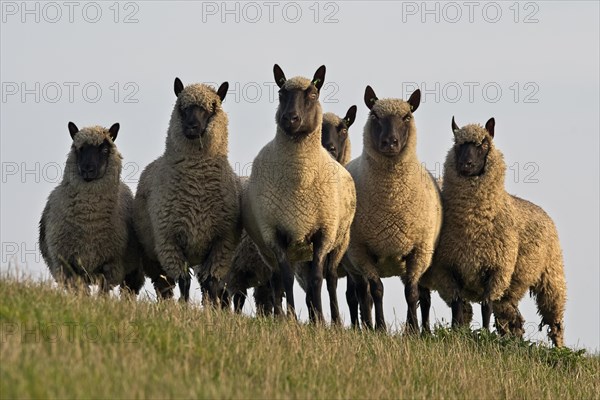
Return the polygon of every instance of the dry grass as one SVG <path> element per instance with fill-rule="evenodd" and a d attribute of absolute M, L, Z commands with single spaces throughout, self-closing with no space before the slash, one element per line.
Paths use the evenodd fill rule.
<path fill-rule="evenodd" d="M 268 319 L 258 319 L 201 309 L 198 305 L 185 306 L 174 302 L 124 301 L 112 298 L 78 296 L 60 291 L 48 284 L 4 278 L 0 279 L 0 397 L 5 398 L 393 398 L 566 398 L 585 399 L 598 398 L 600 391 L 600 358 L 565 349 L 549 349 L 521 341 L 500 339 L 490 333 L 451 332 L 440 328 L 428 338 L 384 335 L 376 333 L 317 327 Z"/>

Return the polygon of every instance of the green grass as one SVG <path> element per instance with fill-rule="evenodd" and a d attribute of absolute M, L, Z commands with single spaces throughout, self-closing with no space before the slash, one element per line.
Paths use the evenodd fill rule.
<path fill-rule="evenodd" d="M 600 357 L 566 349 L 551 349 L 522 341 L 501 338 L 486 332 L 457 332 L 441 329 L 425 338 L 326 328 L 269 319 L 259 319 L 202 309 L 196 305 L 186 306 L 173 302 L 126 301 L 113 298 L 77 296 L 65 293 L 49 284 L 5 278 L 0 279 L 0 397 L 5 398 L 342 398 L 466 398 L 597 399 L 600 392 Z"/>

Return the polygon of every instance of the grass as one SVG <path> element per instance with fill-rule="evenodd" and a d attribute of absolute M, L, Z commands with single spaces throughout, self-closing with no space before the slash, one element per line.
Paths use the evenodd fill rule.
<path fill-rule="evenodd" d="M 600 357 L 568 349 L 552 349 L 520 340 L 501 338 L 487 332 L 458 332 L 440 328 L 428 337 L 412 337 L 320 327 L 270 319 L 260 319 L 203 309 L 197 305 L 184 305 L 174 302 L 129 301 L 106 297 L 88 297 L 65 293 L 48 283 L 2 277 L 0 281 L 0 398 L 329 398 L 451 398 L 598 399 L 600 391 Z"/>

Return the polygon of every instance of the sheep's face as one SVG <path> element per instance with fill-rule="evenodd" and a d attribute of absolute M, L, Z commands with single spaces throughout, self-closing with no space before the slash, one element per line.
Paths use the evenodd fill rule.
<path fill-rule="evenodd" d="M 115 123 L 107 130 L 98 126 L 84 129 L 80 131 L 73 122 L 69 122 L 68 126 L 71 137 L 73 139 L 72 150 L 75 156 L 75 160 L 78 174 L 84 181 L 89 182 L 102 178 L 106 174 L 111 153 L 114 149 L 114 144 L 120 127 L 119 123 Z"/>
<path fill-rule="evenodd" d="M 335 159 L 339 162 L 339 157 L 343 154 L 346 144 L 348 132 L 348 129 L 343 122 L 337 125 L 334 125 L 329 122 L 324 121 L 322 125 L 322 145 L 331 155 Z"/>
<path fill-rule="evenodd" d="M 277 122 L 284 132 L 290 136 L 297 137 L 305 136 L 313 132 L 317 129 L 319 122 L 319 93 L 317 89 L 314 85 L 310 85 L 306 90 L 294 89 L 290 90 L 283 88 L 279 90 L 280 110 L 279 117 Z"/>
<path fill-rule="evenodd" d="M 489 141 L 485 138 L 481 143 L 467 142 L 455 145 L 455 162 L 458 174 L 465 177 L 469 177 L 478 176 L 483 174 L 490 147 Z"/>
<path fill-rule="evenodd" d="M 408 140 L 409 133 L 411 126 L 412 113 L 410 112 L 403 115 L 398 115 L 394 114 L 390 115 L 380 116 L 372 110 L 370 114 L 371 122 L 370 136 L 374 146 L 380 154 L 391 157 L 400 154 L 404 148 Z"/>
<path fill-rule="evenodd" d="M 347 144 L 348 134 L 348 130 L 354 121 L 356 113 L 356 106 L 352 106 L 348 111 L 345 117 L 341 119 L 333 114 L 329 113 L 324 115 L 322 126 L 322 145 L 332 156 L 336 161 L 340 162 L 340 159 L 344 153 Z"/>
<path fill-rule="evenodd" d="M 108 140 L 105 140 L 99 145 L 86 144 L 80 147 L 75 147 L 76 161 L 79 175 L 87 182 L 102 178 L 106 171 L 108 165 L 110 153 L 112 147 Z"/>
<path fill-rule="evenodd" d="M 387 99 L 379 100 L 370 86 L 366 87 L 364 98 L 365 103 L 370 110 L 369 120 L 367 126 L 368 132 L 373 148 L 379 153 L 388 157 L 393 157 L 399 155 L 404 149 L 408 141 L 410 133 L 414 127 L 413 114 L 417 109 L 420 103 L 420 90 L 418 89 L 411 95 L 407 102 L 399 99 Z"/>
<path fill-rule="evenodd" d="M 488 155 L 492 146 L 492 140 L 494 136 L 495 122 L 494 118 L 490 118 L 483 129 L 480 125 L 472 124 L 459 128 L 453 117 L 452 120 L 452 130 L 454 134 L 455 140 L 454 152 L 456 169 L 458 174 L 464 177 L 472 177 L 484 174 Z"/>
<path fill-rule="evenodd" d="M 181 123 L 181 130 L 186 138 L 190 140 L 194 140 L 199 139 L 205 135 L 208 127 L 213 118 L 220 108 L 222 101 L 224 101 L 228 88 L 228 82 L 222 83 L 215 93 L 214 89 L 201 84 L 195 84 L 185 87 L 179 78 L 175 78 L 174 87 L 174 92 L 178 99 L 177 106 Z"/>
<path fill-rule="evenodd" d="M 185 108 L 181 107 L 179 108 L 182 126 L 182 131 L 186 138 L 192 140 L 202 137 L 206 132 L 207 127 L 215 113 L 216 104 L 214 108 L 208 109 L 198 105 L 191 105 Z"/>
<path fill-rule="evenodd" d="M 279 66 L 275 64 L 274 69 L 275 80 L 280 88 L 279 93 L 279 107 L 276 116 L 276 121 L 279 127 L 289 136 L 296 139 L 304 137 L 315 131 L 319 128 L 321 123 L 322 113 L 319 101 L 319 93 L 324 81 L 325 71 L 325 67 L 321 66 L 317 71 L 311 81 L 307 79 L 298 77 L 287 80 Z"/>

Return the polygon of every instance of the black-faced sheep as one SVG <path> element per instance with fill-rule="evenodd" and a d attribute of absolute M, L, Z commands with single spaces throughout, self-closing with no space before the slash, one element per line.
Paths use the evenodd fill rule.
<path fill-rule="evenodd" d="M 244 233 L 234 256 L 230 272 L 226 280 L 228 289 L 234 300 L 235 311 L 241 312 L 246 297 L 247 289 L 255 287 L 254 297 L 257 315 L 270 315 L 273 311 L 274 300 L 270 283 L 271 277 L 271 269 L 265 264 L 252 240 Z M 355 120 L 357 107 L 351 105 L 343 119 L 333 113 L 324 113 L 322 127 L 322 145 L 336 161 L 344 165 L 350 160 L 351 148 L 348 130 Z M 298 281 L 306 292 L 310 271 L 310 263 L 295 263 L 294 268 L 296 274 L 303 274 Z M 280 302 L 283 297 L 283 290 L 275 294 L 275 298 Z M 242 177 L 242 184 L 246 184 L 248 177 Z"/>
<path fill-rule="evenodd" d="M 318 99 L 325 75 L 325 66 L 319 67 L 312 80 L 300 77 L 286 79 L 280 66 L 274 65 L 274 79 L 280 88 L 280 101 L 276 116 L 277 130 L 275 138 L 262 149 L 254 160 L 247 187 L 243 192 L 242 200 L 244 227 L 257 246 L 263 258 L 273 270 L 274 276 L 271 281 L 275 294 L 283 283 L 289 315 L 295 317 L 293 291 L 294 274 L 291 262 L 312 261 L 307 295 L 309 314 L 312 321 L 322 321 L 321 289 L 324 273 L 337 266 L 348 245 L 351 221 L 354 215 L 356 199 L 354 185 L 348 172 L 330 156 L 321 144 L 322 110 Z M 275 313 L 282 314 L 281 304 L 275 303 Z"/>
<path fill-rule="evenodd" d="M 215 300 L 218 284 L 230 267 L 231 260 L 241 232 L 239 181 L 228 161 L 228 118 L 221 105 L 228 88 L 227 82 L 223 83 L 217 91 L 207 85 L 195 84 L 184 87 L 181 81 L 176 77 L 174 87 L 177 98 L 171 117 L 166 140 L 165 153 L 146 167 L 140 178 L 134 204 L 136 230 L 145 251 L 145 270 L 152 280 L 158 293 L 163 297 L 171 297 L 174 283 L 178 279 L 183 300 L 188 300 L 190 284 L 189 268 L 193 267 L 200 283 L 203 288 L 214 288 L 211 299 Z"/>
<path fill-rule="evenodd" d="M 433 178 L 420 163 L 416 154 L 416 128 L 413 115 L 420 103 L 420 90 L 415 91 L 406 102 L 400 99 L 378 99 L 371 87 L 367 86 L 364 99 L 370 113 L 364 129 L 362 155 L 349 163 L 347 167 L 355 182 L 357 194 L 357 211 L 351 230 L 351 241 L 348 251 L 349 262 L 344 265 L 355 279 L 359 293 L 362 321 L 368 327 L 372 326 L 367 294 L 369 289 L 374 302 L 377 328 L 385 329 L 383 310 L 383 286 L 380 277 L 400 276 L 405 286 L 405 295 L 408 306 L 407 323 L 409 331 L 418 331 L 416 308 L 420 300 L 424 330 L 428 330 L 429 291 L 419 289 L 419 281 L 424 272 L 429 268 L 441 226 L 442 212 L 439 191 Z"/>
<path fill-rule="evenodd" d="M 50 194 L 39 224 L 39 242 L 42 255 L 52 275 L 57 282 L 72 286 L 79 282 L 85 285 L 99 283 L 104 292 L 117 285 L 124 289 L 137 294 L 144 283 L 144 277 L 138 244 L 131 222 L 133 197 L 129 188 L 121 180 L 122 157 L 114 143 L 119 130 L 119 123 L 114 124 L 108 129 L 98 126 L 88 127 L 80 130 L 70 121 L 68 128 L 73 142 L 67 158 L 65 172 L 61 183 Z"/>
<path fill-rule="evenodd" d="M 549 336 L 556 346 L 563 346 L 563 317 L 566 299 L 566 287 L 561 250 L 555 225 L 549 216 L 539 207 L 527 201 L 508 194 L 504 186 L 506 166 L 502 154 L 493 144 L 495 121 L 492 117 L 484 127 L 473 123 L 459 128 L 452 118 L 452 127 L 455 143 L 448 153 L 445 163 L 442 194 L 444 207 L 444 223 L 431 272 L 442 297 L 452 303 L 453 325 L 464 324 L 463 309 L 463 300 L 482 302 L 483 326 L 488 329 L 492 310 L 495 316 L 497 329 L 501 333 L 523 334 L 523 319 L 518 310 L 518 303 L 529 289 L 536 299 L 538 310 L 542 318 L 541 326 L 549 325 Z"/>

